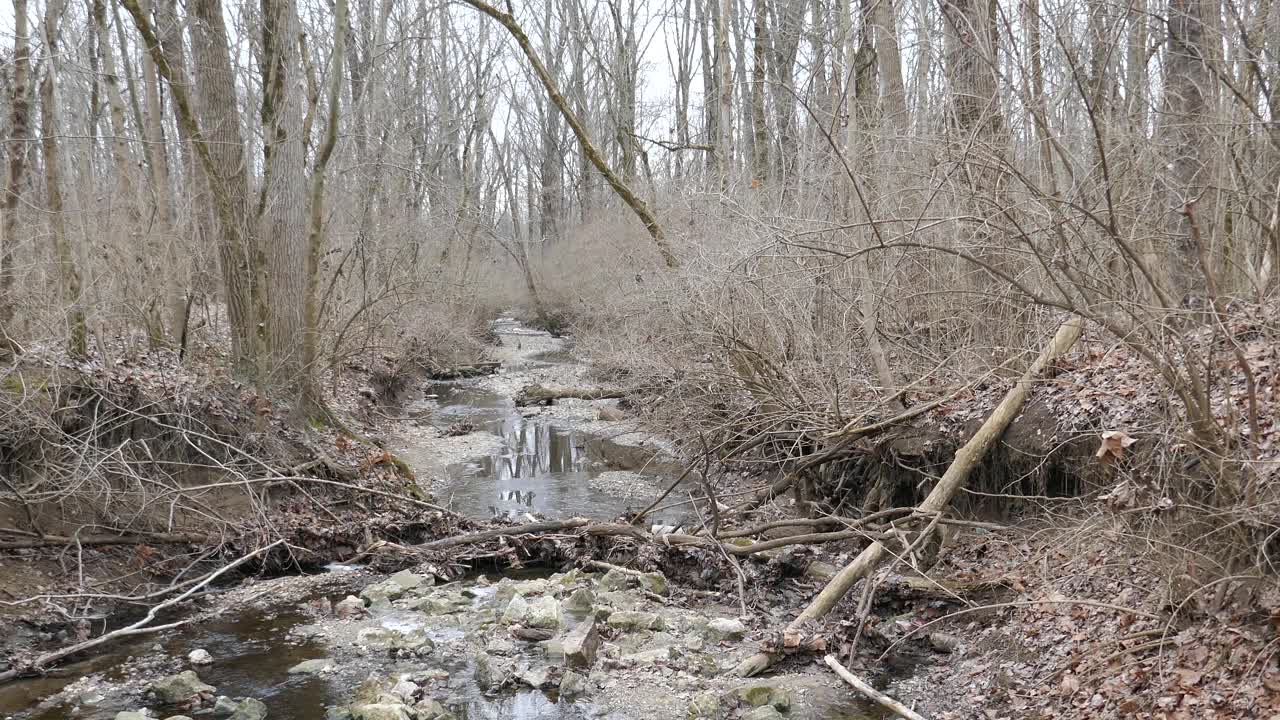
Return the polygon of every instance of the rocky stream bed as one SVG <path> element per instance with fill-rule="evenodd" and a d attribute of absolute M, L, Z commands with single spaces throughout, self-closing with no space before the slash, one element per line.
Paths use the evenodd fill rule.
<path fill-rule="evenodd" d="M 753 682 L 726 673 L 753 648 L 740 641 L 770 626 L 777 618 L 741 617 L 732 597 L 673 589 L 661 573 L 536 569 L 444 580 L 457 574 L 435 573 L 427 565 L 385 576 L 356 565 L 332 565 L 324 573 L 251 581 L 202 597 L 202 610 L 179 628 L 120 641 L 93 657 L 63 665 L 55 674 L 0 686 L 0 717 L 25 720 L 230 718 L 234 720 L 377 720 L 649 718 L 849 719 L 883 717 L 830 674 L 811 667 Z M 519 408 L 512 398 L 529 382 L 576 382 L 586 370 L 569 358 L 563 341 L 503 319 L 497 323 L 501 369 L 491 376 L 421 386 L 397 418 L 389 444 L 417 471 L 425 488 L 451 509 L 475 517 L 587 517 L 604 521 L 647 503 L 677 470 L 666 442 L 626 418 L 611 401 L 568 401 L 543 408 Z M 679 524 L 681 516 L 666 513 L 654 520 Z"/>

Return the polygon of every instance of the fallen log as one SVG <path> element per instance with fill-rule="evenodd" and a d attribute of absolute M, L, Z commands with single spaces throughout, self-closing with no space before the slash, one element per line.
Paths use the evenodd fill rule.
<path fill-rule="evenodd" d="M 956 451 L 953 461 L 931 492 L 918 507 L 920 513 L 940 514 L 946 509 L 955 493 L 965 484 L 969 476 L 1020 411 L 1030 393 L 1036 379 L 1050 364 L 1074 345 L 1083 331 L 1083 319 L 1073 316 L 1061 325 L 1051 341 L 1005 396 L 972 438 Z M 787 628 L 793 629 L 827 614 L 858 581 L 871 575 L 887 551 L 881 542 L 875 541 L 868 546 L 835 576 Z M 769 667 L 775 659 L 771 653 L 760 652 L 741 662 L 733 671 L 745 677 L 756 675 Z"/>
<path fill-rule="evenodd" d="M 0 542 L 0 550 L 23 549 L 73 545 L 90 546 L 186 544 L 207 544 L 215 540 L 211 536 L 177 533 L 148 533 L 128 535 L 87 535 L 78 537 L 49 535 L 31 539 Z"/>
<path fill-rule="evenodd" d="M 565 386 L 549 386 L 537 384 L 526 385 L 517 395 L 515 401 L 518 406 L 543 405 L 550 405 L 554 400 L 569 399 L 596 400 L 621 398 L 628 394 L 626 390 L 615 388 L 573 387 Z"/>
<path fill-rule="evenodd" d="M 453 536 L 413 546 L 416 550 L 434 550 L 484 542 L 502 537 L 509 537 L 567 530 L 579 528 L 588 525 L 590 521 L 585 518 L 573 518 L 563 521 L 548 521 L 531 523 L 523 525 L 506 527 L 464 535 Z"/>
<path fill-rule="evenodd" d="M 429 379 L 443 381 L 476 377 L 494 374 L 501 366 L 501 362 L 495 361 L 487 361 L 461 366 L 432 370 L 427 373 Z"/>
<path fill-rule="evenodd" d="M 896 700 L 878 691 L 870 685 L 850 672 L 832 655 L 828 654 L 824 657 L 824 661 L 839 677 L 864 695 L 887 709 L 908 720 L 925 720 L 924 716 L 917 713 Z"/>

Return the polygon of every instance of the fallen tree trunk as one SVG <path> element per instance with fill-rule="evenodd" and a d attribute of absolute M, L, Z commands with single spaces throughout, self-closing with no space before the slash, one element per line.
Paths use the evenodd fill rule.
<path fill-rule="evenodd" d="M 555 400 L 568 399 L 598 400 L 620 398 L 626 396 L 626 391 L 615 388 L 572 387 L 562 386 L 546 386 L 538 384 L 532 384 L 524 387 L 516 397 L 516 405 L 521 406 L 548 404 Z"/>
<path fill-rule="evenodd" d="M 21 549 L 74 545 L 89 546 L 164 544 L 207 544 L 215 539 L 206 535 L 163 533 L 155 534 L 117 535 L 88 535 L 76 537 L 48 535 L 38 538 L 0 542 L 0 550 Z"/>
<path fill-rule="evenodd" d="M 564 521 L 552 521 L 538 522 L 517 526 L 506 527 L 464 535 L 453 536 L 413 546 L 416 550 L 432 550 L 484 542 L 502 537 L 518 536 L 574 529 L 588 525 L 590 521 L 584 518 L 572 518 Z"/>
<path fill-rule="evenodd" d="M 443 381 L 475 377 L 494 374 L 502 365 L 497 361 L 487 361 L 461 366 L 429 370 L 427 374 L 430 379 Z"/>
<path fill-rule="evenodd" d="M 1051 341 L 1005 396 L 972 438 L 957 451 L 951 464 L 931 492 L 918 507 L 919 512 L 937 514 L 945 510 L 954 495 L 965 483 L 972 472 L 1018 414 L 1030 393 L 1036 379 L 1047 366 L 1073 346 L 1083 332 L 1083 319 L 1074 316 L 1062 324 Z M 829 612 L 857 581 L 871 575 L 887 551 L 881 541 L 871 543 L 829 582 L 810 604 L 787 628 L 794 629 Z M 772 654 L 761 652 L 746 659 L 735 668 L 735 674 L 747 677 L 755 675 L 768 668 L 775 659 Z"/>

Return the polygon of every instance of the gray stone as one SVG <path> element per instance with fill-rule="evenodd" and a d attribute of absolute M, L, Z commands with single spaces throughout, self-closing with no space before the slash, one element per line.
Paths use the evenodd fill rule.
<path fill-rule="evenodd" d="M 434 585 L 434 576 L 414 573 L 408 570 L 404 570 L 391 575 L 388 580 L 397 584 L 406 590 L 409 590 L 425 586 L 428 587 Z"/>
<path fill-rule="evenodd" d="M 720 642 L 728 640 L 740 640 L 745 636 L 746 626 L 738 619 L 718 617 L 708 621 L 704 634 L 707 640 L 711 642 Z"/>
<path fill-rule="evenodd" d="M 412 590 L 428 587 L 434 584 L 434 577 L 412 573 L 408 571 L 402 571 L 393 575 L 386 580 L 368 586 L 360 593 L 360 597 L 364 598 L 372 604 L 387 603 L 399 599 Z"/>
<path fill-rule="evenodd" d="M 473 677 L 480 690 L 489 691 L 500 689 L 510 681 L 509 673 L 497 662 L 485 654 L 480 654 L 475 657 Z"/>
<path fill-rule="evenodd" d="M 414 720 L 414 714 L 410 707 L 401 704 L 387 703 L 375 703 L 371 704 L 362 704 L 350 706 L 351 717 L 355 720 Z"/>
<path fill-rule="evenodd" d="M 264 720 L 267 716 L 267 709 L 264 703 L 258 700 L 251 698 L 241 699 L 235 711 L 229 716 L 228 720 Z"/>
<path fill-rule="evenodd" d="M 594 619 L 589 619 L 578 624 L 564 639 L 562 645 L 565 661 L 570 667 L 588 669 L 594 664 L 601 641 Z"/>
<path fill-rule="evenodd" d="M 599 582 L 600 589 L 606 592 L 624 590 L 630 585 L 631 577 L 629 574 L 616 570 L 610 570 L 603 576 Z"/>
<path fill-rule="evenodd" d="M 323 658 L 303 661 L 295 665 L 288 670 L 288 674 L 313 674 L 330 671 L 334 667 L 332 659 Z"/>
<path fill-rule="evenodd" d="M 389 690 L 390 694 L 396 697 L 401 701 L 405 703 L 413 703 L 421 689 L 416 683 L 406 680 L 400 680 Z"/>
<path fill-rule="evenodd" d="M 444 615 L 456 613 L 460 609 L 458 603 L 452 599 L 435 595 L 431 595 L 420 600 L 412 607 L 420 612 L 432 615 Z"/>
<path fill-rule="evenodd" d="M 140 711 L 124 711 L 116 713 L 113 720 L 155 720 L 155 719 Z"/>
<path fill-rule="evenodd" d="M 536 689 L 540 689 L 548 687 L 552 684 L 550 669 L 544 666 L 525 668 L 518 672 L 517 677 L 520 681 L 529 686 Z"/>
<path fill-rule="evenodd" d="M 641 588 L 650 592 L 660 595 L 666 595 L 668 588 L 667 580 L 663 574 L 659 572 L 652 572 L 641 575 L 638 579 Z"/>
<path fill-rule="evenodd" d="M 205 665 L 213 663 L 213 658 L 209 652 L 203 649 L 195 649 L 188 654 L 187 658 L 190 663 L 194 665 Z"/>
<path fill-rule="evenodd" d="M 739 701 L 753 707 L 771 706 L 782 711 L 789 709 L 791 704 L 791 694 L 788 689 L 771 683 L 767 681 L 761 681 L 742 686 L 734 690 L 732 694 L 737 697 Z"/>
<path fill-rule="evenodd" d="M 502 624 L 525 624 L 525 619 L 529 613 L 529 604 L 523 596 L 515 593 L 511 598 L 503 612 L 501 618 Z"/>
<path fill-rule="evenodd" d="M 326 708 L 324 720 L 352 720 L 352 715 L 348 707 L 340 706 L 335 707 L 330 707 Z"/>
<path fill-rule="evenodd" d="M 509 656 L 515 654 L 517 650 L 515 644 L 509 640 L 499 637 L 490 640 L 486 647 L 486 652 L 491 655 Z"/>
<path fill-rule="evenodd" d="M 416 712 L 417 720 L 455 720 L 456 716 L 437 700 L 433 699 L 426 699 L 417 704 L 414 708 Z"/>
<path fill-rule="evenodd" d="M 360 617 L 367 613 L 365 606 L 364 600 L 356 596 L 348 595 L 344 600 L 340 601 L 333 606 L 333 610 L 336 617 L 340 619 L 350 619 Z"/>
<path fill-rule="evenodd" d="M 595 594 L 588 588 L 577 588 L 568 598 L 564 603 L 564 607 L 567 612 L 578 614 L 588 614 L 592 612 L 595 602 Z"/>
<path fill-rule="evenodd" d="M 623 611 L 611 612 L 606 623 L 610 626 L 625 631 L 662 629 L 663 623 L 661 616 L 653 613 L 638 611 Z"/>
<path fill-rule="evenodd" d="M 155 682 L 150 686 L 150 690 L 159 702 L 166 704 L 178 704 L 185 703 L 202 694 L 211 694 L 217 689 L 213 686 L 203 683 L 195 672 L 188 670 Z"/>
<path fill-rule="evenodd" d="M 559 686 L 559 694 L 561 698 L 570 699 L 581 695 L 586 692 L 586 678 L 579 674 L 571 670 L 565 672 L 561 679 Z"/>
<path fill-rule="evenodd" d="M 182 715 L 176 715 L 174 716 L 170 716 L 164 719 L 167 720 L 192 720 L 192 718 L 188 716 Z"/>
<path fill-rule="evenodd" d="M 238 706 L 237 702 L 226 696 L 218 696 L 212 711 L 215 716 L 220 717 L 226 717 L 234 713 Z"/>
<path fill-rule="evenodd" d="M 686 720 L 720 720 L 726 716 L 726 712 L 722 707 L 719 697 L 714 692 L 704 692 L 694 697 L 690 703 L 686 715 Z"/>
<path fill-rule="evenodd" d="M 528 604 L 528 613 L 523 624 L 529 627 L 549 629 L 557 629 L 560 624 L 560 602 L 553 597 L 544 596 Z"/>
<path fill-rule="evenodd" d="M 785 716 L 781 712 L 771 705 L 754 708 L 741 716 L 743 720 L 784 720 Z"/>
<path fill-rule="evenodd" d="M 427 635 L 425 630 L 421 628 L 416 628 L 406 631 L 395 630 L 381 627 L 363 629 L 357 635 L 357 643 L 375 649 L 418 655 L 425 655 L 434 649 L 434 644 Z"/>

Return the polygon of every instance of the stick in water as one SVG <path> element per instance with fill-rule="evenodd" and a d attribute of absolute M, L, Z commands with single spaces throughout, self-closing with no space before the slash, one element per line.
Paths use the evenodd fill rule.
<path fill-rule="evenodd" d="M 854 675 L 842 665 L 838 661 L 833 655 L 828 654 L 824 658 L 825 663 L 844 681 L 869 698 L 891 711 L 908 720 L 927 720 L 922 716 L 896 700 L 878 691 L 864 681 Z"/>

